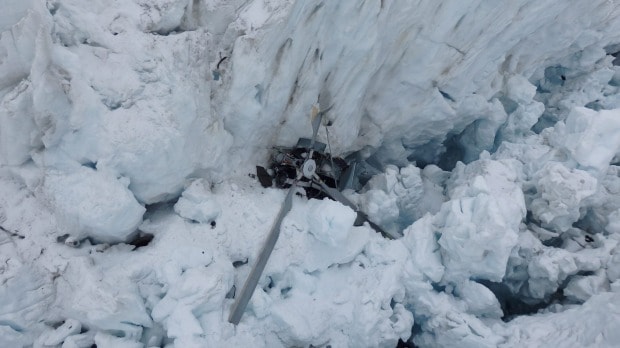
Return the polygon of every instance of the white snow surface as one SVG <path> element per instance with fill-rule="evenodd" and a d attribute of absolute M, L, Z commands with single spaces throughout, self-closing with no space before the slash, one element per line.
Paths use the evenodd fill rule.
<path fill-rule="evenodd" d="M 617 346 L 620 341 L 620 109 L 620 2 L 600 0 L 577 2 L 543 0 L 489 1 L 153 0 L 147 1 L 3 0 L 0 23 L 0 347 L 266 347 L 395 347 L 400 339 L 422 347 Z M 264 188 L 248 174 L 267 162 L 271 146 L 293 146 L 299 137 L 311 136 L 310 111 L 313 106 L 328 110 L 317 140 L 329 143 L 333 155 L 355 155 L 378 169 L 361 190 L 344 192 L 376 223 L 403 238 L 387 241 L 368 225 L 354 226 L 355 212 L 338 202 L 294 196 L 292 210 L 283 221 L 279 240 L 242 319 L 237 327 L 227 322 L 228 315 L 287 193 L 276 188 Z M 137 247 L 136 238 L 154 236 L 148 245 Z"/>

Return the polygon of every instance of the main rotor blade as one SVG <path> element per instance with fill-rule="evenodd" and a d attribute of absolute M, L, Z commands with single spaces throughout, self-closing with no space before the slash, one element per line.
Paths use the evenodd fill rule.
<path fill-rule="evenodd" d="M 319 107 L 320 111 L 324 112 L 328 109 L 332 107 L 332 98 L 331 94 L 328 89 L 324 86 L 323 86 L 318 97 Z"/>
<path fill-rule="evenodd" d="M 340 177 L 340 179 L 338 185 L 338 190 L 341 191 L 348 188 L 352 187 L 353 183 L 353 181 L 357 166 L 357 162 L 353 162 L 344 172 Z"/>
<path fill-rule="evenodd" d="M 310 149 L 313 150 L 315 145 L 316 137 L 322 121 L 323 114 L 324 113 L 320 112 L 312 119 L 313 134 L 312 136 Z"/>
<path fill-rule="evenodd" d="M 319 129 L 322 122 L 323 115 L 329 111 L 333 105 L 331 105 L 332 100 L 330 92 L 324 87 L 323 87 L 318 97 L 319 111 L 311 120 L 313 129 L 313 134 L 311 144 L 311 148 L 313 151 L 316 138 Z"/>
<path fill-rule="evenodd" d="M 322 180 L 318 180 L 315 178 L 325 193 L 327 194 L 333 199 L 349 207 L 355 211 L 356 212 L 358 212 L 358 207 L 341 193 L 341 192 L 334 188 L 330 187 Z"/>
<path fill-rule="evenodd" d="M 335 200 L 351 208 L 357 213 L 357 217 L 356 221 L 360 220 L 368 222 L 370 226 L 385 237 L 389 239 L 395 239 L 399 237 L 397 237 L 385 230 L 375 223 L 371 221 L 365 213 L 359 210 L 357 206 L 342 194 L 338 189 L 332 188 L 327 185 L 321 180 L 315 178 L 325 193 Z"/>
<path fill-rule="evenodd" d="M 292 207 L 292 198 L 296 188 L 294 183 L 289 190 L 275 221 L 260 253 L 245 283 L 241 292 L 237 298 L 232 308 L 228 321 L 236 326 L 239 323 L 248 303 L 251 298 L 265 268 L 267 262 L 274 248 L 280 233 L 281 224 L 283 220 Z"/>

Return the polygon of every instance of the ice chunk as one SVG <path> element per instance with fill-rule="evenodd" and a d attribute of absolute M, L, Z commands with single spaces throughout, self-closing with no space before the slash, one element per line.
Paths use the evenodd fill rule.
<path fill-rule="evenodd" d="M 19 165 L 30 159 L 30 151 L 37 146 L 41 146 L 40 134 L 36 127 L 32 114 L 33 113 L 31 104 L 32 92 L 32 87 L 30 81 L 22 81 L 9 93 L 5 97 L 0 108 L 0 123 L 4 126 L 0 128 L 0 163 L 11 165 Z"/>
<path fill-rule="evenodd" d="M 366 212 L 371 221 L 372 221 L 385 229 L 394 229 L 393 225 L 399 217 L 399 213 L 398 200 L 395 194 L 391 195 L 381 190 L 373 189 L 364 193 L 361 208 L 364 212 Z"/>
<path fill-rule="evenodd" d="M 81 330 L 82 326 L 80 322 L 76 320 L 72 319 L 68 319 L 64 321 L 65 322 L 53 331 L 47 334 L 43 341 L 45 346 L 55 346 L 60 344 L 69 336 L 79 334 Z"/>
<path fill-rule="evenodd" d="M 587 207 L 585 214 L 581 219 L 579 226 L 587 230 L 591 233 L 594 231 L 605 231 L 608 233 L 613 233 L 620 232 L 617 225 L 620 209 L 620 167 L 613 165 L 608 168 L 604 176 L 598 179 L 598 183 L 596 193 L 585 200 L 584 208 Z"/>
<path fill-rule="evenodd" d="M 617 209 L 608 215 L 608 223 L 605 228 L 608 231 L 612 233 L 620 233 L 620 209 Z"/>
<path fill-rule="evenodd" d="M 442 347 L 453 347 L 457 341 L 459 347 L 495 347 L 504 339 L 480 319 L 463 311 L 459 301 L 450 295 L 443 292 L 439 293 L 427 290 L 416 294 L 412 300 L 416 314 L 429 319 L 420 323 L 422 332 L 414 337 L 414 342 L 417 346 Z"/>
<path fill-rule="evenodd" d="M 496 137 L 497 132 L 506 121 L 507 115 L 504 106 L 496 99 L 489 102 L 479 95 L 471 95 L 463 98 L 459 106 L 460 114 L 466 119 L 475 119 L 475 115 L 485 114 L 486 117 L 475 120 L 465 128 L 457 138 L 460 149 L 463 153 L 461 158 L 457 155 L 458 159 L 468 163 L 479 158 L 482 151 L 492 151 L 495 145 Z"/>
<path fill-rule="evenodd" d="M 466 165 L 458 164 L 454 170 L 451 177 L 446 184 L 448 192 L 451 198 L 474 197 L 481 193 L 490 195 L 502 202 L 498 207 L 502 215 L 510 221 L 510 226 L 516 230 L 521 219 L 525 217 L 526 211 L 524 198 L 521 186 L 522 174 L 522 166 L 520 162 L 513 159 L 495 160 L 484 158 Z M 484 152 L 482 157 L 489 154 Z"/>
<path fill-rule="evenodd" d="M 473 314 L 477 317 L 483 317 L 499 319 L 503 316 L 503 313 L 499 303 L 493 292 L 483 285 L 473 281 L 466 280 L 466 281 L 457 284 L 455 288 L 455 294 L 467 304 L 467 313 Z"/>
<path fill-rule="evenodd" d="M 563 249 L 547 248 L 545 252 L 534 256 L 529 263 L 527 269 L 529 277 L 528 282 L 528 290 L 531 297 L 538 299 L 542 299 L 554 292 L 563 281 L 569 276 L 577 273 L 578 269 L 573 257 L 570 253 Z"/>
<path fill-rule="evenodd" d="M 72 172 L 67 174 L 56 171 L 50 171 L 45 178 L 44 189 L 46 193 L 54 203 L 59 215 L 63 217 L 68 226 L 73 227 L 73 232 L 79 237 L 89 236 L 99 241 L 108 242 L 117 242 L 126 241 L 142 221 L 142 216 L 145 211 L 144 207 L 138 203 L 132 193 L 127 189 L 128 181 L 120 180 L 111 174 L 84 167 L 80 167 Z"/>
<path fill-rule="evenodd" d="M 520 75 L 514 75 L 509 77 L 505 87 L 506 91 L 506 96 L 514 101 L 519 104 L 523 104 L 531 102 L 536 94 L 536 87 L 532 84 L 524 77 Z"/>
<path fill-rule="evenodd" d="M 168 0 L 159 0 L 155 1 L 137 1 L 142 8 L 143 12 L 140 16 L 142 26 L 144 31 L 151 32 L 157 32 L 163 34 L 167 34 L 176 29 L 181 30 L 182 19 L 185 15 L 185 11 L 188 6 L 188 4 L 182 1 Z"/>
<path fill-rule="evenodd" d="M 354 197 L 358 202 L 363 211 L 368 214 L 371 220 L 387 230 L 392 230 L 394 234 L 400 234 L 400 231 L 429 212 L 436 214 L 444 200 L 443 187 L 447 173 L 433 165 L 428 165 L 422 170 L 414 165 L 410 164 L 399 169 L 391 165 L 386 168 L 385 172 L 373 176 L 363 188 L 363 193 Z"/>
<path fill-rule="evenodd" d="M 188 346 L 185 342 L 191 342 L 195 336 L 202 335 L 207 328 L 203 328 L 199 320 L 202 316 L 207 315 L 211 312 L 217 311 L 219 316 L 222 302 L 233 284 L 233 278 L 231 272 L 231 264 L 227 267 L 222 264 L 215 263 L 205 267 L 195 267 L 185 270 L 170 287 L 166 294 L 154 307 L 151 314 L 154 321 L 162 323 L 167 332 L 167 336 L 174 339 L 177 344 Z"/>
<path fill-rule="evenodd" d="M 356 228 L 352 228 L 347 234 L 346 240 L 337 240 L 333 238 L 326 241 L 320 240 L 315 237 L 308 238 L 307 243 L 307 252 L 303 253 L 304 269 L 309 272 L 314 272 L 318 270 L 324 270 L 330 266 L 349 262 L 355 258 L 364 248 L 374 231 L 368 229 Z M 339 244 L 331 244 L 337 241 Z"/>
<path fill-rule="evenodd" d="M 338 202 L 327 199 L 322 200 L 310 200 L 308 203 L 309 212 L 307 216 L 309 229 L 310 233 L 317 239 L 329 245 L 336 246 L 340 244 L 347 239 L 356 218 L 356 213 L 348 207 Z"/>
<path fill-rule="evenodd" d="M 175 212 L 181 216 L 187 219 L 202 223 L 208 223 L 217 219 L 221 212 L 220 206 L 215 198 L 210 192 L 209 183 L 204 180 L 200 179 L 192 182 L 187 189 L 184 190 L 181 197 L 174 206 Z"/>
<path fill-rule="evenodd" d="M 593 171 L 594 175 L 605 173 L 611 161 L 616 155 L 620 153 L 620 109 L 595 111 L 590 109 L 580 107 L 572 110 L 568 116 L 566 121 L 565 132 L 562 143 L 572 156 L 584 169 Z"/>
<path fill-rule="evenodd" d="M 73 335 L 66 338 L 63 343 L 62 348 L 79 348 L 92 347 L 95 341 L 94 338 L 96 334 L 93 330 L 86 332 L 82 334 Z"/>
<path fill-rule="evenodd" d="M 597 184 L 597 179 L 585 171 L 577 169 L 570 169 L 558 162 L 548 162 L 535 174 L 534 179 L 536 183 L 537 193 L 529 206 L 535 218 L 539 220 L 546 226 L 561 232 L 568 230 L 572 225 L 572 223 L 578 220 L 580 216 L 580 208 L 583 203 L 584 199 L 592 195 L 596 192 Z"/>
<path fill-rule="evenodd" d="M 393 165 L 387 165 L 383 173 L 373 176 L 367 183 L 364 188 L 364 190 L 380 190 L 386 192 L 391 192 L 398 183 L 398 177 L 399 171 L 397 167 Z M 408 182 L 412 187 L 413 183 L 412 178 L 411 177 Z"/>
<path fill-rule="evenodd" d="M 614 282 L 620 279 L 620 245 L 613 249 L 611 253 L 611 257 L 609 258 L 606 270 L 608 278 L 610 282 Z"/>
<path fill-rule="evenodd" d="M 614 347 L 620 340 L 620 334 L 618 322 L 620 315 L 620 309 L 618 305 L 620 298 L 620 293 L 601 293 L 592 297 L 581 306 L 577 306 L 558 313 L 551 313 L 537 314 L 530 316 L 522 316 L 507 323 L 502 335 L 506 338 L 501 346 L 505 347 L 524 346 L 543 346 Z"/>
<path fill-rule="evenodd" d="M 472 278 L 499 281 L 503 278 L 511 249 L 516 245 L 519 226 L 525 215 L 525 205 L 522 192 L 519 185 L 520 169 L 519 163 L 513 160 L 496 161 L 488 159 L 482 159 L 466 165 L 458 164 L 447 184 L 447 189 L 452 200 L 443 204 L 439 213 L 435 215 L 435 225 L 440 233 L 439 242 L 443 263 L 447 270 L 443 280 L 451 281 Z"/>
<path fill-rule="evenodd" d="M 496 144 L 498 141 L 517 141 L 525 135 L 531 133 L 531 129 L 536 123 L 545 110 L 544 104 L 533 100 L 536 93 L 536 86 L 532 85 L 525 77 L 518 75 L 513 75 L 508 80 L 505 86 L 505 96 L 501 99 L 508 114 L 508 118 L 506 122 L 502 127 L 499 134 L 499 139 L 496 139 Z M 508 109 L 513 108 L 513 110 Z"/>
<path fill-rule="evenodd" d="M 511 250 L 517 243 L 517 233 L 513 226 L 513 218 L 503 215 L 500 206 L 504 203 L 491 195 L 484 194 L 450 201 L 444 204 L 436 218 L 436 222 L 445 221 L 440 228 L 441 235 L 438 241 L 440 246 L 443 263 L 446 268 L 445 280 L 455 280 L 472 278 L 496 281 L 501 281 L 505 273 L 508 259 Z"/>
<path fill-rule="evenodd" d="M 568 299 L 579 302 L 584 302 L 594 295 L 609 290 L 609 284 L 605 272 L 602 270 L 593 275 L 585 276 L 577 275 L 571 278 L 564 290 L 564 294 Z"/>
<path fill-rule="evenodd" d="M 543 245 L 539 239 L 529 230 L 524 230 L 519 233 L 518 245 L 512 250 L 508 262 L 506 274 L 504 279 L 504 283 L 513 294 L 518 294 L 522 295 L 525 290 L 524 284 L 526 284 L 529 278 L 528 269 L 528 265 L 535 255 L 543 253 L 545 247 Z"/>
<path fill-rule="evenodd" d="M 144 348 L 143 343 L 134 340 L 129 338 L 122 337 L 118 337 L 108 334 L 102 332 L 98 332 L 94 338 L 95 345 L 99 348 Z"/>
<path fill-rule="evenodd" d="M 436 229 L 433 225 L 431 215 L 426 215 L 407 228 L 404 232 L 403 243 L 411 250 L 411 258 L 416 267 L 433 282 L 438 283 L 442 278 L 445 268 L 442 263 L 440 248 L 437 242 L 437 236 Z"/>
<path fill-rule="evenodd" d="M 128 338 L 139 339 L 144 327 L 152 326 L 152 321 L 146 310 L 144 300 L 140 295 L 138 287 L 133 279 L 120 272 L 104 272 L 89 256 L 73 257 L 59 272 L 61 276 L 56 279 L 57 302 L 61 300 L 64 304 L 62 312 L 65 316 L 73 318 L 92 330 L 100 330 L 117 332 Z M 125 268 L 133 266 L 125 264 Z"/>
<path fill-rule="evenodd" d="M 32 6 L 34 2 L 30 0 L 22 1 L 11 0 L 4 3 L 6 10 L 0 14 L 0 75 L 4 76 L 0 84 L 0 98 L 6 93 L 6 88 L 17 85 L 28 75 L 35 56 L 36 39 L 41 26 L 44 22 L 41 17 L 38 11 L 28 11 L 28 7 Z M 21 117 L 28 118 L 32 116 L 20 115 L 16 117 Z"/>

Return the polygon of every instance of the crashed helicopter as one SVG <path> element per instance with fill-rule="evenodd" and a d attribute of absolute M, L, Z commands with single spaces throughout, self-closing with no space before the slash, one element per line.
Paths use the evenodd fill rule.
<path fill-rule="evenodd" d="M 297 179 L 297 175 L 300 170 L 304 175 L 296 182 L 297 186 L 304 188 L 308 198 L 324 198 L 326 195 L 314 179 L 314 174 L 318 176 L 327 186 L 341 190 L 347 187 L 356 166 L 349 165 L 343 158 L 333 157 L 325 152 L 327 145 L 316 141 L 313 146 L 310 138 L 300 138 L 296 146 L 292 148 L 280 147 L 275 147 L 269 170 L 261 166 L 257 166 L 257 176 L 262 186 L 266 188 L 274 185 L 279 188 L 290 188 Z M 313 169 L 315 174 L 310 173 Z"/>
<path fill-rule="evenodd" d="M 354 225 L 358 226 L 367 223 L 386 238 L 393 239 L 398 237 L 369 220 L 367 215 L 345 196 L 341 191 L 349 186 L 355 175 L 357 163 L 350 163 L 339 157 L 334 157 L 326 151 L 328 145 L 315 141 L 324 115 L 331 107 L 323 108 L 320 112 L 315 106 L 312 113 L 312 125 L 313 131 L 312 138 L 300 138 L 295 147 L 275 147 L 269 168 L 257 166 L 257 177 L 263 187 L 273 186 L 289 190 L 271 229 L 254 265 L 240 293 L 236 298 L 228 320 L 234 325 L 238 324 L 258 283 L 279 236 L 282 222 L 292 207 L 292 198 L 299 188 L 304 188 L 307 198 L 322 198 L 327 197 L 348 206 L 358 214 Z M 320 97 L 319 104 L 324 104 Z"/>

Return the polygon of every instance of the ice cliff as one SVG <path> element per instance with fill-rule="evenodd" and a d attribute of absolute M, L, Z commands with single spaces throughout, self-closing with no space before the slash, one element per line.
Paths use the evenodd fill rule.
<path fill-rule="evenodd" d="M 132 0 L 128 1 L 4 0 L 0 18 L 0 347 L 177 347 L 234 346 L 395 347 L 399 339 L 421 346 L 612 346 L 620 341 L 620 156 L 620 3 L 616 1 L 454 1 Z M 241 323 L 236 327 L 226 321 L 230 307 L 284 198 L 284 192 L 263 188 L 247 176 L 256 164 L 264 164 L 273 145 L 293 145 L 300 136 L 310 136 L 310 111 L 320 101 L 329 110 L 318 136 L 339 156 L 354 154 L 379 169 L 359 192 L 345 192 L 374 220 L 404 236 L 396 241 L 384 240 L 368 226 L 352 227 L 352 211 L 336 202 L 298 199 L 283 225 L 281 238 Z M 147 234 L 154 238 L 145 248 L 125 244 Z"/>

